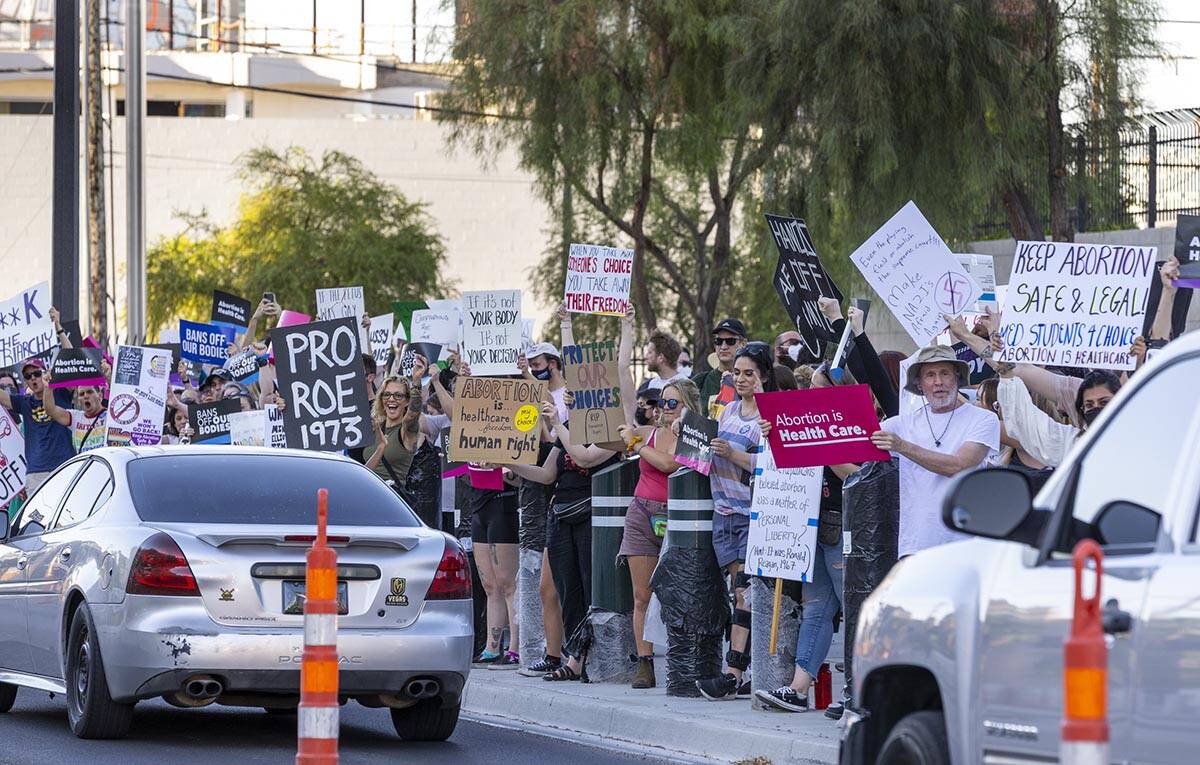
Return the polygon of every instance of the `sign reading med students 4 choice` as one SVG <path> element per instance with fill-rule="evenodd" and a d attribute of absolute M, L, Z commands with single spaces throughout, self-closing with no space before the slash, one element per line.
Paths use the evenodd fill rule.
<path fill-rule="evenodd" d="M 49 317 L 50 299 L 49 282 L 42 282 L 0 302 L 0 368 L 12 367 L 29 358 L 43 354 L 59 344 L 53 322 Z"/>
<path fill-rule="evenodd" d="M 622 440 L 617 430 L 625 420 L 620 395 L 616 342 L 610 340 L 566 346 L 562 349 L 566 386 L 573 396 L 568 425 L 572 438 L 581 443 L 603 444 Z"/>
<path fill-rule="evenodd" d="M 755 486 L 751 504 L 745 570 L 759 576 L 805 582 L 812 582 L 816 541 L 819 525 L 819 511 L 823 480 L 823 468 L 780 469 L 776 465 L 769 445 L 758 455 L 755 472 Z"/>
<path fill-rule="evenodd" d="M 569 248 L 564 300 L 567 312 L 622 316 L 628 308 L 634 256 L 633 250 L 597 245 L 572 243 Z"/>
<path fill-rule="evenodd" d="M 1141 333 L 1152 279 L 1156 278 L 1156 247 L 1049 242 L 1018 242 L 1002 315 L 1001 332 L 1005 346 L 998 360 L 1041 365 L 1132 370 L 1136 361 L 1129 352 L 1135 338 Z"/>
<path fill-rule="evenodd" d="M 539 408 L 541 402 L 547 400 L 548 393 L 546 383 L 523 380 L 460 376 L 457 380 L 448 446 L 450 461 L 507 464 L 536 464 L 540 445 Z"/>
<path fill-rule="evenodd" d="M 322 451 L 339 451 L 365 445 L 371 433 L 370 410 L 359 342 L 359 321 L 353 318 L 345 318 L 273 329 L 270 334 L 275 354 L 279 388 L 287 407 L 284 422 L 287 442 L 291 447 Z"/>
<path fill-rule="evenodd" d="M 521 290 L 496 290 L 488 291 L 465 292 L 462 296 L 463 341 L 463 357 L 469 365 L 472 376 L 519 374 L 517 361 L 520 353 L 522 336 L 521 305 Z"/>
<path fill-rule="evenodd" d="M 158 445 L 161 441 L 171 357 L 170 351 L 134 346 L 119 346 L 113 366 L 107 414 L 107 446 L 131 446 Z"/>
<path fill-rule="evenodd" d="M 821 311 L 817 300 L 823 296 L 842 301 L 843 295 L 822 266 L 804 220 L 767 214 L 765 218 L 779 253 L 774 279 L 774 285 L 788 315 L 802 339 L 800 363 L 816 361 L 823 357 L 825 341 L 837 341 L 831 324 Z"/>
<path fill-rule="evenodd" d="M 795 468 L 890 460 L 890 454 L 875 447 L 869 437 L 880 429 L 868 386 L 863 384 L 755 394 L 761 416 L 772 425 L 768 438 L 775 456 L 775 464 L 781 468 Z"/>

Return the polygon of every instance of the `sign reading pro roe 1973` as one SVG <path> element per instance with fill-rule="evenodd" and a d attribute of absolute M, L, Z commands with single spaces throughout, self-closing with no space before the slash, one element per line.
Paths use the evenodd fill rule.
<path fill-rule="evenodd" d="M 279 386 L 287 407 L 285 420 L 286 440 L 291 447 L 324 451 L 336 451 L 364 446 L 371 429 L 365 375 L 359 342 L 359 325 L 354 318 L 349 317 L 271 330 L 271 338 L 275 352 Z"/>

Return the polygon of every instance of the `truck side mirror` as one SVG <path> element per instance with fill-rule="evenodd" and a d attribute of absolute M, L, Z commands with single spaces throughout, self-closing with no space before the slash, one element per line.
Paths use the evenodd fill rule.
<path fill-rule="evenodd" d="M 1115 500 L 1104 505 L 1093 520 L 1092 525 L 1096 533 L 1097 541 L 1106 546 L 1135 546 L 1140 547 L 1153 546 L 1157 541 L 1162 519 L 1159 513 L 1136 503 L 1124 500 Z"/>
<path fill-rule="evenodd" d="M 1021 472 L 1007 468 L 991 468 L 972 471 L 956 477 L 948 487 L 943 503 L 943 521 L 948 528 L 963 533 L 982 537 L 1034 543 L 1027 533 L 1013 535 L 1032 514 L 1032 494 L 1028 478 Z"/>

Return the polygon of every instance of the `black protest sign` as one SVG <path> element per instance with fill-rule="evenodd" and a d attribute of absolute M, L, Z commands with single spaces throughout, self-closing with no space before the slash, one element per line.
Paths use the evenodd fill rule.
<path fill-rule="evenodd" d="M 223 367 L 232 377 L 234 381 L 246 385 L 250 385 L 257 381 L 260 367 L 260 359 L 252 348 L 248 348 L 232 356 L 225 363 Z"/>
<path fill-rule="evenodd" d="M 252 310 L 251 302 L 237 296 L 218 290 L 213 290 L 213 296 L 210 323 L 233 328 L 242 333 L 247 329 Z"/>
<path fill-rule="evenodd" d="M 711 441 L 717 436 L 717 421 L 708 418 L 696 412 L 684 409 L 679 417 L 680 427 L 674 456 L 675 461 L 704 475 L 708 475 L 711 467 L 712 459 Z"/>
<path fill-rule="evenodd" d="M 222 400 L 207 404 L 194 404 L 189 407 L 189 424 L 193 432 L 191 443 L 222 444 L 230 444 L 230 431 L 229 416 L 241 411 L 240 399 Z"/>
<path fill-rule="evenodd" d="M 872 301 L 868 298 L 852 298 L 852 305 L 862 311 L 864 328 L 867 319 Z"/>
<path fill-rule="evenodd" d="M 1193 294 L 1192 289 L 1177 289 L 1174 294 L 1174 300 L 1171 311 L 1171 338 L 1177 337 L 1185 332 Z M 1148 340 L 1162 297 L 1162 281 L 1156 272 L 1150 283 L 1142 329 L 1142 336 Z M 1188 264 L 1181 260 L 1181 280 L 1175 283 L 1182 287 L 1187 275 L 1186 268 Z M 1200 261 L 1191 265 L 1200 281 Z M 1165 263 L 1160 262 L 1156 266 L 1159 270 Z"/>
<path fill-rule="evenodd" d="M 285 427 L 287 444 L 291 447 L 323 451 L 337 451 L 365 446 L 371 434 L 370 409 L 359 337 L 359 320 L 346 317 L 276 329 L 270 333 L 275 356 L 279 390 L 286 404 Z"/>
<path fill-rule="evenodd" d="M 51 373 L 52 381 L 49 387 L 56 388 L 87 386 L 103 386 L 107 380 L 101 369 L 102 353 L 101 349 L 85 348 L 64 349 L 59 350 L 54 359 Z"/>
<path fill-rule="evenodd" d="M 804 221 L 799 219 L 766 214 L 765 218 L 780 255 L 774 275 L 774 285 L 784 307 L 802 339 L 800 363 L 818 362 L 824 355 L 824 342 L 838 340 L 830 321 L 822 314 L 817 301 L 819 297 L 829 297 L 841 302 L 843 295 L 822 266 Z"/>

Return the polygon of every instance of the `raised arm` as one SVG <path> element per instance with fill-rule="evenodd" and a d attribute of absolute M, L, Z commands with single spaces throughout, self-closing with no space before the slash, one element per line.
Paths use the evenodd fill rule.
<path fill-rule="evenodd" d="M 68 335 L 61 325 L 59 312 L 53 305 L 49 310 L 49 315 L 54 325 L 56 336 L 61 348 L 66 349 L 72 349 L 73 345 Z"/>
<path fill-rule="evenodd" d="M 557 313 L 560 323 L 560 332 L 561 348 L 571 345 L 575 345 L 573 334 L 573 323 L 571 315 L 567 310 L 564 302 L 559 305 Z"/>
<path fill-rule="evenodd" d="M 618 374 L 620 391 L 626 423 L 632 427 L 636 426 L 636 390 L 633 379 L 631 366 L 633 343 L 633 327 L 635 315 L 632 305 L 621 319 L 621 331 L 618 352 Z"/>
<path fill-rule="evenodd" d="M 560 449 L 556 446 L 551 448 L 545 461 L 540 465 L 506 465 L 513 473 L 533 482 L 545 485 L 553 485 L 558 478 L 557 460 Z"/>
<path fill-rule="evenodd" d="M 1034 404 L 1022 380 L 1008 373 L 1000 376 L 997 387 L 997 398 L 1008 435 L 1020 443 L 1023 448 L 1037 460 L 1049 466 L 1056 467 L 1063 462 L 1079 431 L 1072 426 L 1055 421 Z"/>
<path fill-rule="evenodd" d="M 431 375 L 431 382 L 443 411 L 448 416 L 453 417 L 453 409 L 454 403 L 453 394 L 444 387 L 438 374 Z"/>
<path fill-rule="evenodd" d="M 891 380 L 866 332 L 862 327 L 862 311 L 852 306 L 848 311 L 854 331 L 857 335 L 851 355 L 858 358 L 865 371 L 865 379 L 887 417 L 896 416 L 899 410 L 899 394 L 892 386 Z"/>
<path fill-rule="evenodd" d="M 1177 289 L 1174 285 L 1174 281 L 1179 278 L 1180 268 L 1179 261 L 1172 255 L 1159 271 L 1159 275 L 1162 285 L 1162 291 L 1154 319 L 1150 331 L 1148 340 L 1170 340 L 1172 333 L 1172 315 Z"/>
<path fill-rule="evenodd" d="M 54 390 L 50 388 L 50 380 L 48 374 L 42 394 L 42 400 L 44 408 L 48 416 L 60 425 L 69 426 L 71 422 L 71 416 L 70 411 L 59 407 L 54 396 Z"/>

